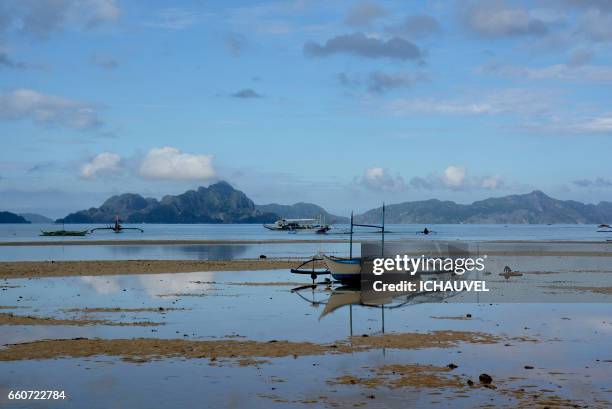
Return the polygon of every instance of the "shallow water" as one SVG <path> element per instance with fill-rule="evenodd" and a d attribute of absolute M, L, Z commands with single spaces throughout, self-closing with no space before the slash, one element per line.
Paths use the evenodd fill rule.
<path fill-rule="evenodd" d="M 10 286 L 2 291 L 2 305 L 21 307 L 9 312 L 63 318 L 80 318 L 84 312 L 63 312 L 67 309 L 100 307 L 139 308 L 185 308 L 181 311 L 120 313 L 88 313 L 90 318 L 124 321 L 152 321 L 166 324 L 157 328 L 100 326 L 70 327 L 45 327 L 45 338 L 92 337 L 114 338 L 129 336 L 150 336 L 153 328 L 155 337 L 168 338 L 187 335 L 189 339 L 219 337 L 236 334 L 263 341 L 279 337 L 293 341 L 332 342 L 350 335 L 349 308 L 343 307 L 329 315 L 321 316 L 333 289 L 324 285 L 294 293 L 289 290 L 310 281 L 305 277 L 292 275 L 283 270 L 185 273 L 118 276 L 95 276 L 4 280 L 3 285 Z M 609 274 L 595 273 L 561 273 L 528 276 L 530 285 L 521 285 L 527 278 L 505 280 L 501 277 L 491 276 L 487 279 L 492 292 L 479 303 L 476 293 L 464 293 L 446 299 L 444 303 L 409 304 L 399 309 L 385 309 L 385 326 L 388 331 L 404 331 L 466 328 L 472 330 L 491 330 L 489 324 L 512 312 L 511 317 L 501 328 L 516 331 L 525 322 L 552 319 L 560 313 L 592 319 L 603 306 L 611 313 L 612 304 L 554 303 L 559 296 L 544 286 L 567 282 L 573 286 L 610 286 Z M 381 308 L 353 306 L 353 334 L 382 331 Z M 0 334 L 0 344 L 32 340 L 39 336 L 37 326 L 14 327 Z M 545 307 L 539 307 L 535 304 L 499 304 L 498 290 L 507 291 L 514 286 L 527 300 L 553 303 Z M 612 301 L 611 294 L 575 293 L 573 299 L 591 303 Z M 429 316 L 463 315 L 470 312 L 476 317 L 468 322 L 431 320 Z M 533 308 L 539 308 L 546 316 L 530 317 Z M 399 304 L 405 298 L 397 298 L 391 306 Z M 547 334 L 552 337 L 560 334 Z"/>
<path fill-rule="evenodd" d="M 19 241 L 41 241 L 48 242 L 69 240 L 73 241 L 96 240 L 303 240 L 348 240 L 349 225 L 334 225 L 329 234 L 321 235 L 311 232 L 300 232 L 296 234 L 268 230 L 257 224 L 159 224 L 127 225 L 123 227 L 141 227 L 145 233 L 134 232 L 114 233 L 110 231 L 98 231 L 84 237 L 40 237 L 40 230 L 54 230 L 61 229 L 63 225 L 23 224 L 0 224 L 0 241 L 6 242 Z M 402 225 L 386 225 L 386 240 L 393 240 L 421 238 L 447 240 L 559 240 L 602 241 L 612 238 L 612 233 L 598 233 L 596 225 L 515 225 L 485 224 L 420 225 L 404 224 Z M 370 229 L 356 227 L 354 238 L 358 240 L 375 238 L 379 235 Z M 102 225 L 76 224 L 65 224 L 65 230 L 89 230 Z M 416 234 L 427 227 L 434 233 L 426 236 Z"/>
<path fill-rule="evenodd" d="M 320 252 L 340 256 L 349 256 L 348 234 L 338 233 L 320 235 L 310 232 L 302 232 L 295 234 L 269 231 L 258 225 L 142 225 L 146 233 L 126 233 L 98 232 L 85 237 L 41 237 L 37 235 L 41 225 L 0 225 L 0 242 L 37 241 L 48 243 L 62 241 L 117 240 L 239 240 L 248 243 L 224 244 L 123 244 L 119 245 L 97 244 L 92 245 L 0 246 L 0 261 L 37 261 L 54 260 L 59 261 L 82 260 L 124 260 L 128 259 L 153 260 L 227 260 L 249 258 L 257 258 L 263 254 L 269 257 L 293 257 L 306 258 Z M 583 225 L 445 225 L 429 226 L 437 233 L 426 236 L 415 234 L 420 225 L 391 225 L 387 228 L 392 232 L 385 235 L 385 241 L 392 242 L 409 240 L 420 242 L 463 240 L 473 244 L 486 241 L 503 240 L 527 241 L 521 246 L 530 252 L 538 247 L 532 241 L 585 241 L 584 245 L 576 244 L 556 244 L 557 251 L 570 251 L 577 247 L 586 252 L 593 241 L 598 242 L 597 251 L 612 253 L 612 242 L 606 242 L 612 234 L 597 233 L 595 226 Z M 357 257 L 360 253 L 359 241 L 378 241 L 381 235 L 361 230 L 354 235 L 353 255 Z M 258 240 L 290 241 L 288 243 L 254 243 Z M 82 229 L 93 226 L 70 225 L 66 229 Z M 290 243 L 296 240 L 307 240 L 312 242 Z M 338 226 L 338 231 L 346 230 L 346 226 Z M 328 242 L 341 239 L 342 243 Z M 518 249 L 520 245 L 515 244 L 513 248 Z M 484 246 L 481 252 L 487 252 Z"/>
<path fill-rule="evenodd" d="M 524 336 L 540 341 L 491 344 L 461 344 L 457 347 L 414 350 L 378 349 L 353 354 L 276 358 L 265 364 L 243 367 L 228 364 L 212 367 L 207 359 L 166 359 L 138 364 L 111 357 L 0 362 L 0 404 L 12 408 L 31 408 L 32 402 L 6 401 L 7 390 L 26 389 L 64 389 L 70 398 L 64 402 L 39 402 L 41 407 L 148 408 L 189 407 L 198 402 L 207 407 L 332 407 L 337 403 L 354 403 L 368 407 L 400 407 L 435 404 L 441 407 L 470 407 L 487 403 L 516 405 L 508 396 L 486 389 L 459 390 L 418 388 L 364 388 L 357 385 L 332 385 L 326 382 L 344 374 L 366 376 L 369 369 L 386 364 L 420 363 L 444 366 L 452 361 L 460 367 L 454 371 L 463 379 L 475 379 L 483 372 L 491 374 L 499 387 L 553 390 L 555 395 L 593 403 L 595 399 L 612 400 L 609 380 L 612 376 L 610 341 L 612 337 L 612 306 L 609 295 L 602 303 L 531 304 L 441 303 L 419 304 L 384 310 L 378 307 L 344 306 L 321 318 L 325 304 L 312 305 L 311 300 L 326 302 L 332 293 L 324 285 L 295 294 L 289 290 L 305 279 L 280 270 L 267 271 L 190 273 L 122 276 L 78 277 L 7 280 L 1 284 L 17 287 L 2 290 L 2 305 L 20 307 L 1 311 L 60 318 L 90 318 L 129 322 L 145 320 L 166 323 L 156 327 L 67 326 L 4 326 L 0 336 L 0 344 L 57 338 L 89 337 L 114 338 L 149 337 L 174 339 L 207 340 L 239 335 L 254 340 L 285 339 L 295 341 L 332 342 L 356 335 L 386 332 L 418 332 L 438 330 L 480 331 L 510 337 Z M 186 308 L 180 311 L 99 313 L 67 312 L 63 310 L 83 307 L 158 308 Z M 564 272 L 555 279 L 583 283 L 586 277 Z M 432 317 L 461 317 L 472 313 L 469 320 L 438 319 Z M 539 280 L 555 281 L 553 274 L 538 276 Z M 534 365 L 534 370 L 523 369 L 524 365 Z"/>
<path fill-rule="evenodd" d="M 151 244 L 143 245 L 82 245 L 14 246 L 0 246 L 0 261 L 43 261 L 47 260 L 64 261 L 89 260 L 226 260 L 256 258 L 260 256 L 290 258 L 297 257 L 306 259 L 324 250 L 327 254 L 342 255 L 348 252 L 347 244 L 337 243 L 276 243 L 274 244 L 221 244 L 155 245 Z M 355 256 L 359 254 L 359 247 L 354 245 Z"/>
<path fill-rule="evenodd" d="M 266 363 L 244 367 L 229 363 L 213 363 L 203 358 L 176 358 L 133 364 L 112 356 L 0 362 L 0 406 L 12 408 L 32 408 L 32 401 L 6 401 L 8 390 L 65 389 L 69 400 L 34 402 L 39 407 L 67 408 L 191 407 L 196 401 L 206 407 L 331 407 L 353 405 L 372 407 L 440 406 L 469 408 L 486 404 L 516 406 L 520 403 L 511 392 L 521 388 L 545 396 L 558 396 L 595 407 L 605 407 L 611 399 L 612 294 L 575 290 L 581 287 L 612 287 L 612 247 L 605 243 L 518 243 L 511 248 L 522 255 L 503 255 L 509 244 L 472 242 L 477 254 L 491 253 L 481 278 L 487 280 L 492 293 L 462 293 L 439 302 L 399 304 L 403 299 L 395 299 L 383 309 L 379 306 L 345 305 L 324 315 L 329 300 L 349 290 L 321 285 L 294 293 L 290 289 L 309 282 L 307 276 L 293 275 L 281 270 L 68 277 L 2 280 L 0 294 L 0 313 L 69 319 L 92 319 L 126 323 L 146 321 L 163 324 L 154 327 L 97 325 L 75 326 L 32 325 L 2 326 L 0 341 L 2 345 L 47 339 L 94 338 L 110 339 L 149 338 L 199 340 L 244 339 L 260 341 L 283 340 L 325 343 L 348 340 L 351 335 L 449 330 L 483 332 L 507 339 L 518 337 L 524 338 L 489 345 L 460 343 L 449 348 L 399 349 L 375 349 L 347 354 L 275 358 Z M 319 251 L 346 253 L 346 243 L 276 243 L 268 244 L 190 245 L 0 246 L 0 260 L 161 259 L 223 259 L 252 258 L 264 253 L 271 257 L 307 257 Z M 388 364 L 416 364 L 444 366 L 452 362 L 460 367 L 452 372 L 463 380 L 477 380 L 480 373 L 491 373 L 499 390 L 472 388 L 368 388 L 358 385 L 340 385 L 328 383 L 341 375 L 368 377 L 376 367 Z M 161 308 L 165 311 L 117 312 L 85 312 L 84 308 Z M 507 264 L 525 275 L 506 279 L 499 275 Z M 236 226 L 223 226 L 220 230 L 228 232 Z"/>

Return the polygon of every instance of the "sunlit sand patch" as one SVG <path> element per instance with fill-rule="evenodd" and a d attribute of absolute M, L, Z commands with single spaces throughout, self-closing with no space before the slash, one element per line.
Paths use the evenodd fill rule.
<path fill-rule="evenodd" d="M 476 344 L 492 344 L 497 343 L 503 339 L 494 335 L 480 332 L 458 331 L 446 330 L 448 331 L 436 331 L 425 333 L 391 333 L 375 336 L 360 337 L 356 336 L 350 338 L 352 345 L 356 347 L 379 348 L 416 349 L 429 348 L 447 348 L 456 346 L 461 342 Z"/>
<path fill-rule="evenodd" d="M 0 278 L 6 279 L 17 278 L 42 277 L 81 276 L 120 275 L 139 274 L 154 274 L 196 272 L 219 271 L 239 271 L 285 269 L 293 268 L 299 260 L 277 259 L 242 259 L 238 260 L 120 260 L 86 261 L 0 262 Z"/>
<path fill-rule="evenodd" d="M 331 384 L 337 384 L 352 385 L 356 384 L 371 388 L 383 386 L 390 388 L 464 388 L 466 385 L 459 376 L 451 374 L 452 369 L 448 367 L 444 367 L 429 365 L 409 364 L 405 365 L 393 364 L 370 369 L 371 376 L 361 377 L 350 375 L 344 375 L 327 382 Z"/>
<path fill-rule="evenodd" d="M 126 339 L 94 339 L 76 338 L 78 339 L 46 340 L 27 343 L 8 345 L 6 349 L 0 350 L 0 361 L 9 361 L 39 359 L 52 359 L 64 357 L 80 358 L 100 355 L 115 356 L 120 357 L 125 360 L 152 360 L 177 357 L 192 358 L 205 358 L 209 359 L 226 358 L 241 359 L 267 357 L 272 358 L 307 355 L 321 355 L 330 351 L 329 346 L 305 342 L 271 341 L 267 342 L 227 340 L 200 341 L 146 338 Z"/>
<path fill-rule="evenodd" d="M 164 325 L 164 323 L 150 322 L 146 321 L 140 322 L 117 322 L 105 320 L 81 319 L 60 319 L 49 317 L 29 316 L 16 315 L 12 313 L 0 313 L 0 325 L 57 325 L 80 326 L 96 325 L 117 326 L 155 326 Z"/>
<path fill-rule="evenodd" d="M 8 345 L 6 349 L 0 351 L 0 360 L 52 359 L 62 357 L 84 357 L 98 355 L 118 356 L 124 358 L 134 358 L 151 359 L 169 357 L 202 358 L 246 358 L 267 357 L 272 358 L 288 356 L 298 357 L 304 355 L 340 354 L 358 352 L 381 348 L 411 349 L 434 348 L 447 348 L 456 346 L 460 343 L 492 344 L 501 341 L 502 337 L 476 332 L 454 331 L 436 331 L 429 333 L 411 333 L 391 334 L 369 337 L 356 337 L 330 344 L 318 344 L 307 342 L 295 342 L 272 340 L 267 342 L 229 339 L 202 341 L 145 338 L 127 339 L 88 339 L 84 338 L 55 340 L 44 340 L 28 343 Z"/>

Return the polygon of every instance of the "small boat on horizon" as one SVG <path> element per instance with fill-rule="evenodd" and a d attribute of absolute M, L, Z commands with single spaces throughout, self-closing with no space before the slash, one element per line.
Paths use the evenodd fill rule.
<path fill-rule="evenodd" d="M 61 230 L 55 230 L 49 231 L 41 230 L 40 236 L 51 237 L 64 237 L 85 236 L 90 232 L 87 230 L 66 230 L 63 222 Z"/>
<path fill-rule="evenodd" d="M 598 230 L 596 230 L 596 232 L 603 233 L 612 233 L 612 226 L 611 226 L 608 224 L 601 224 L 598 226 Z"/>
<path fill-rule="evenodd" d="M 265 224 L 262 226 L 269 230 L 278 231 L 290 231 L 309 230 L 313 230 L 320 234 L 326 233 L 332 228 L 328 225 L 322 223 L 313 218 L 309 219 L 288 219 L 284 218 L 278 220 L 272 224 Z"/>
<path fill-rule="evenodd" d="M 41 232 L 40 236 L 55 237 L 81 236 L 85 236 L 89 233 L 88 230 L 80 231 L 61 230 L 51 231 L 45 231 L 41 230 Z"/>
<path fill-rule="evenodd" d="M 121 220 L 120 220 L 119 216 L 116 216 L 115 221 L 113 225 L 109 225 L 105 227 L 101 227 L 95 228 L 90 230 L 90 234 L 97 230 L 111 230 L 115 233 L 120 233 L 126 230 L 135 230 L 144 233 L 144 230 L 140 228 L 136 227 L 124 227 L 120 224 Z"/>

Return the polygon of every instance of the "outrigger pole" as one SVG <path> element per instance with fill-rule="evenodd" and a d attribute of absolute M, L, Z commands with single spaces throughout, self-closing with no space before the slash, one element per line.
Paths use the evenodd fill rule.
<path fill-rule="evenodd" d="M 382 236 L 381 243 L 381 253 L 384 258 L 384 245 L 385 223 L 385 205 L 383 201 L 382 210 L 382 225 L 358 224 L 354 223 L 354 216 L 353 211 L 351 212 L 350 225 L 350 245 L 349 258 L 353 259 L 352 258 L 353 238 L 354 226 L 365 227 L 369 227 L 374 228 L 381 229 Z"/>

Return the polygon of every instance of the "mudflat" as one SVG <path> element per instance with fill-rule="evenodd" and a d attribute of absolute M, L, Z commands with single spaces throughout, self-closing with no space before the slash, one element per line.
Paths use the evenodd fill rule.
<path fill-rule="evenodd" d="M 219 271 L 239 271 L 285 269 L 294 268 L 299 261 L 283 259 L 242 259 L 238 260 L 131 260 L 89 261 L 66 261 L 0 262 L 0 279 L 43 277 L 120 275 L 141 274 L 177 273 L 192 272 Z"/>

